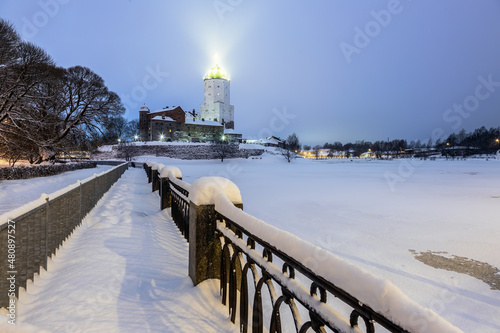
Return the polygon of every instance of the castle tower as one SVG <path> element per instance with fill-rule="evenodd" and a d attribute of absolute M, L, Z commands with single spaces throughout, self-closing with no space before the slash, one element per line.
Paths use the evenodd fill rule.
<path fill-rule="evenodd" d="M 145 105 L 142 105 L 139 111 L 139 131 L 140 141 L 146 141 L 150 140 L 150 125 L 149 116 L 150 112 L 149 108 Z"/>
<path fill-rule="evenodd" d="M 224 125 L 226 129 L 234 129 L 234 106 L 230 104 L 230 80 L 220 67 L 217 65 L 210 69 L 209 73 L 204 76 L 204 104 L 200 105 L 200 118 L 207 120 L 216 121 Z"/>

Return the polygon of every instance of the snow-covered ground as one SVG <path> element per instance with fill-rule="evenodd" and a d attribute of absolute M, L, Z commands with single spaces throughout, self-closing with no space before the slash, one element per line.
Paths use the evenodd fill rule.
<path fill-rule="evenodd" d="M 240 189 L 245 211 L 277 227 L 319 246 L 368 271 L 391 281 L 419 304 L 432 309 L 465 332 L 500 332 L 500 290 L 470 275 L 431 267 L 415 259 L 414 253 L 433 251 L 444 257 L 465 257 L 500 268 L 500 218 L 498 212 L 500 200 L 500 160 L 470 159 L 465 161 L 355 160 L 314 161 L 299 159 L 287 163 L 283 157 L 266 153 L 262 158 L 215 161 L 190 161 L 156 157 L 139 158 L 179 167 L 184 180 L 190 183 L 202 176 L 223 176 L 231 179 Z M 191 318 L 175 306 L 176 296 L 183 307 L 200 297 L 205 307 L 193 310 L 207 316 L 207 308 L 215 307 L 211 317 L 201 324 L 207 323 L 206 332 L 217 332 L 216 325 L 225 325 L 226 311 L 218 308 L 215 288 L 208 284 L 194 289 L 187 279 L 187 246 L 167 222 L 168 218 L 157 209 L 158 201 L 150 191 L 150 186 L 140 186 L 129 174 L 141 172 L 140 181 L 145 181 L 143 170 L 128 170 L 124 177 L 130 177 L 131 184 L 117 183 L 108 195 L 109 201 L 95 210 L 85 223 L 63 247 L 46 276 L 42 276 L 19 310 L 29 323 L 43 327 L 51 327 L 48 323 L 61 317 L 61 310 L 68 321 L 81 323 L 82 328 L 89 327 L 83 313 L 94 317 L 93 323 L 105 329 L 114 329 L 151 321 L 150 332 L 166 323 L 183 332 L 183 320 Z M 63 282 L 70 286 L 76 299 L 83 299 L 82 308 L 75 312 L 68 311 L 70 295 L 57 295 Z M 99 290 L 99 282 L 87 284 L 79 279 L 96 278 L 100 273 L 114 284 Z M 137 258 L 133 249 L 143 249 L 152 253 L 151 258 Z M 154 279 L 154 274 L 166 274 L 161 282 Z M 155 201 L 150 208 L 145 208 L 149 199 Z M 134 306 L 126 303 L 132 299 L 140 305 Z M 138 269 L 141 261 L 149 270 Z M 110 296 L 106 290 L 121 290 Z M 161 252 L 172 253 L 168 258 L 162 257 Z M 87 248 L 84 244 L 96 241 L 95 245 Z M 80 264 L 88 269 L 76 272 Z M 161 267 L 152 266 L 154 261 L 161 262 Z M 104 253 L 97 250 L 98 246 L 104 246 Z M 113 303 L 102 305 L 110 297 Z M 100 317 L 100 310 L 110 308 Z M 230 326 L 222 326 L 222 330 L 231 330 Z M 57 280 L 63 275 L 68 280 Z"/>
<path fill-rule="evenodd" d="M 42 193 L 50 194 L 67 186 L 74 183 L 79 180 L 83 180 L 95 174 L 98 174 L 113 167 L 112 166 L 104 165 L 99 165 L 95 168 L 89 169 L 83 169 L 65 172 L 58 175 L 46 177 L 40 177 L 24 180 L 0 180 L 0 215 L 13 209 L 39 198 Z"/>
<path fill-rule="evenodd" d="M 221 176 L 230 178 L 241 190 L 245 211 L 281 229 L 286 230 L 341 257 L 375 274 L 391 281 L 421 305 L 432 309 L 465 332 L 500 332 L 500 291 L 480 280 L 469 275 L 431 267 L 415 259 L 413 252 L 435 251 L 444 257 L 460 256 L 500 268 L 500 216 L 498 212 L 500 201 L 500 160 L 472 159 L 464 161 L 438 160 L 434 161 L 406 160 L 381 161 L 377 160 L 339 160 L 317 161 L 298 159 L 289 164 L 281 157 L 266 154 L 262 159 L 215 161 L 190 161 L 151 157 L 142 158 L 179 167 L 185 181 L 191 183 L 201 176 Z"/>
<path fill-rule="evenodd" d="M 228 310 L 220 302 L 218 279 L 206 281 L 195 288 L 188 276 L 188 244 L 164 211 L 160 211 L 158 194 L 152 192 L 143 169 L 129 169 L 102 199 L 56 254 L 53 260 L 49 260 L 48 271 L 43 271 L 26 290 L 21 292 L 17 310 L 18 321 L 16 326 L 9 325 L 2 315 L 0 323 L 0 332 L 59 332 L 63 333 L 96 332 L 238 332 L 238 327 L 229 321 Z"/>

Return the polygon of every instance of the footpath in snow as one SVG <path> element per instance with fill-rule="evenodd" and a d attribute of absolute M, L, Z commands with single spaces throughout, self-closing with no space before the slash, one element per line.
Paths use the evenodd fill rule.
<path fill-rule="evenodd" d="M 26 292 L 21 292 L 18 310 L 19 322 L 15 327 L 2 320 L 0 327 L 1 332 L 226 332 L 237 332 L 239 328 L 228 320 L 227 308 L 221 306 L 217 280 L 206 281 L 196 288 L 188 276 L 188 245 L 166 213 L 160 210 L 158 194 L 152 192 L 143 169 L 129 169 L 101 200 L 66 242 L 49 263 L 48 271 L 43 271 L 28 288 Z"/>

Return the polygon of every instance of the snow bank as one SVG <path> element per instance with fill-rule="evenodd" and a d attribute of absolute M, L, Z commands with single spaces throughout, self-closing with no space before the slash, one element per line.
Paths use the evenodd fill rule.
<path fill-rule="evenodd" d="M 9 220 L 13 220 L 39 207 L 46 203 L 47 194 L 42 194 L 40 198 L 32 201 L 12 210 L 0 215 L 0 229 L 2 229 L 3 225 L 8 223 Z"/>
<path fill-rule="evenodd" d="M 70 185 L 49 194 L 42 193 L 40 197 L 17 208 L 0 215 L 0 228 L 10 220 L 14 220 L 27 213 L 43 205 L 48 201 L 53 200 L 77 188 L 83 184 L 93 180 L 93 179 L 97 178 L 122 166 L 123 164 L 115 167 L 104 171 L 100 173 L 87 178 L 82 181 L 79 180 L 73 184 Z"/>
<path fill-rule="evenodd" d="M 97 150 L 100 152 L 111 152 L 113 148 L 113 145 L 106 145 L 99 147 Z"/>
<path fill-rule="evenodd" d="M 238 187 L 233 182 L 226 178 L 220 177 L 201 177 L 193 182 L 189 195 L 190 201 L 199 206 L 202 205 L 213 205 L 215 202 L 215 198 L 216 194 L 222 195 L 228 199 L 231 204 L 241 204 L 242 202 L 240 191 Z"/>
<path fill-rule="evenodd" d="M 422 307 L 407 296 L 390 281 L 377 277 L 370 273 L 345 261 L 333 254 L 301 239 L 288 232 L 276 228 L 254 217 L 235 207 L 229 198 L 220 192 L 215 195 L 215 206 L 216 210 L 231 220 L 236 222 L 253 235 L 265 240 L 276 248 L 294 258 L 308 268 L 360 300 L 360 301 L 410 332 L 423 333 L 456 333 L 462 331 L 445 320 L 429 309 Z M 200 185 L 210 188 L 211 181 L 202 181 Z M 207 195 L 209 190 L 205 190 Z"/>

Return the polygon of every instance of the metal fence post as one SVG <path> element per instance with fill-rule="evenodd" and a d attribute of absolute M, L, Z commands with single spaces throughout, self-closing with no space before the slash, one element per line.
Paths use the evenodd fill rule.
<path fill-rule="evenodd" d="M 161 201 L 160 202 L 161 210 L 172 207 L 171 206 L 171 202 L 170 183 L 168 177 L 163 177 L 159 179 L 161 179 L 160 196 Z"/>
<path fill-rule="evenodd" d="M 216 226 L 216 214 L 214 205 L 201 205 L 199 206 L 190 201 L 189 224 L 189 274 L 195 286 L 208 279 L 220 279 L 221 251 L 221 247 L 218 239 L 215 234 Z"/>
<path fill-rule="evenodd" d="M 220 279 L 221 273 L 221 262 L 222 250 L 219 238 L 216 233 L 217 215 L 213 202 L 213 198 L 205 198 L 199 200 L 208 200 L 194 203 L 191 199 L 194 192 L 200 190 L 203 186 L 204 180 L 199 179 L 192 184 L 189 194 L 190 201 L 189 208 L 189 275 L 195 286 L 207 279 Z M 239 193 L 237 186 L 229 180 L 221 177 L 212 177 L 213 181 L 212 185 L 215 189 L 212 194 L 219 193 L 226 194 L 224 188 L 217 186 L 223 184 L 227 190 L 231 186 L 234 193 L 235 189 Z M 242 209 L 243 205 L 241 198 L 234 198 L 233 204 L 237 207 Z M 202 177 L 206 179 L 210 177 Z"/>
<path fill-rule="evenodd" d="M 49 247 L 49 198 L 48 196 L 45 198 L 46 202 L 46 224 L 45 243 L 45 267 L 44 267 L 47 271 L 48 267 L 48 263 Z"/>

